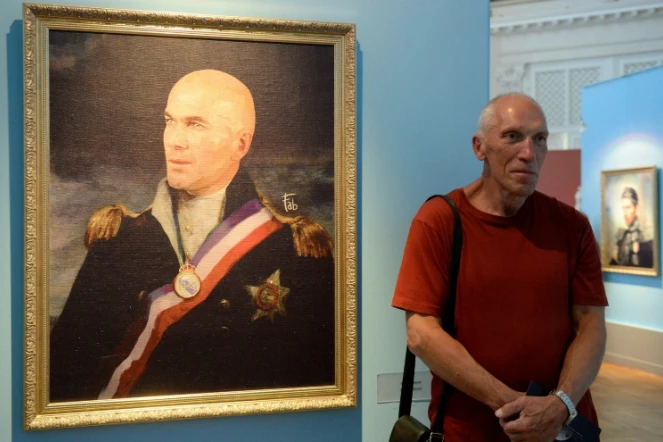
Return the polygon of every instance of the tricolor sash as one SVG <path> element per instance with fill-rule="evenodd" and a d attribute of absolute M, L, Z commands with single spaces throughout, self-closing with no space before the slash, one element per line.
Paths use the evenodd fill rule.
<path fill-rule="evenodd" d="M 195 307 L 205 301 L 213 289 L 238 261 L 256 246 L 283 226 L 258 200 L 251 200 L 231 215 L 212 231 L 190 262 L 196 268 L 196 272 L 201 280 L 201 288 L 197 295 L 188 299 L 182 298 L 176 294 L 171 283 L 157 289 L 148 295 L 149 306 L 145 317 L 141 319 L 138 326 L 131 327 L 130 348 L 129 354 L 114 370 L 108 383 L 99 395 L 99 399 L 128 397 L 133 387 L 141 376 L 152 353 L 159 343 L 163 335 L 170 325 L 174 324 Z"/>

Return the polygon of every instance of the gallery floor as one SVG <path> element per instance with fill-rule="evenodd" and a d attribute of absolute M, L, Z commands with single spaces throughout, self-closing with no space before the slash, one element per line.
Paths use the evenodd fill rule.
<path fill-rule="evenodd" d="M 597 410 L 602 431 L 601 442 L 658 442 L 663 441 L 663 377 L 609 363 L 604 363 L 592 388 L 592 393 Z"/>

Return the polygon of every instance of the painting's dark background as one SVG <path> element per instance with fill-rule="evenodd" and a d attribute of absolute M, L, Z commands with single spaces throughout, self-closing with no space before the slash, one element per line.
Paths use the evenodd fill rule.
<path fill-rule="evenodd" d="M 283 193 L 294 193 L 299 212 L 317 219 L 334 235 L 334 55 L 333 46 L 302 44 L 219 40 L 57 31 L 50 31 L 50 175 L 51 315 L 58 316 L 85 254 L 83 238 L 87 220 L 93 211 L 105 205 L 123 202 L 131 211 L 142 211 L 151 204 L 157 184 L 166 175 L 162 141 L 163 115 L 168 94 L 174 83 L 185 74 L 198 69 L 219 69 L 236 77 L 246 84 L 253 94 L 256 107 L 256 130 L 250 154 L 242 161 L 259 188 L 266 193 L 274 206 L 281 207 Z"/>

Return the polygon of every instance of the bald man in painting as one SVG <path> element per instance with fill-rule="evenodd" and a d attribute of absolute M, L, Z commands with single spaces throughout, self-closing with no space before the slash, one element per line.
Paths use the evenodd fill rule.
<path fill-rule="evenodd" d="M 167 99 L 163 138 L 167 175 L 158 185 L 153 204 L 141 213 L 132 213 L 121 204 L 103 207 L 91 216 L 85 237 L 88 251 L 62 313 L 50 334 L 50 401 L 68 401 L 258 389 L 334 385 L 334 272 L 332 239 L 320 224 L 306 217 L 288 217 L 278 213 L 256 189 L 240 162 L 250 150 L 256 123 L 253 95 L 239 79 L 218 70 L 202 70 L 187 74 L 174 85 Z"/>

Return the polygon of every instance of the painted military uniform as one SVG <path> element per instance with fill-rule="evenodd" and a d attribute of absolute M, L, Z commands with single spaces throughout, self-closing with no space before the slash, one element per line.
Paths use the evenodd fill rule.
<path fill-rule="evenodd" d="M 247 252 L 211 291 L 205 300 L 167 328 L 131 391 L 130 396 L 198 393 L 237 390 L 325 385 L 334 384 L 334 267 L 331 246 L 327 233 L 313 221 L 306 219 L 286 219 L 275 215 L 284 225 Z M 134 343 L 131 332 L 145 315 L 149 294 L 170 283 L 180 270 L 181 261 L 161 221 L 155 216 L 156 206 L 140 214 L 130 214 L 119 205 L 102 211 L 105 221 L 91 219 L 86 238 L 89 249 L 64 308 L 51 333 L 50 390 L 52 401 L 85 400 L 96 399 Z M 227 216 L 258 196 L 246 173 L 241 170 L 226 190 L 224 212 Z M 266 286 L 271 288 L 267 306 L 258 295 Z"/>
<path fill-rule="evenodd" d="M 643 227 L 637 217 L 628 229 L 619 229 L 616 236 L 616 253 L 611 264 L 618 265 L 640 267 L 653 267 L 653 236 L 650 230 Z"/>

